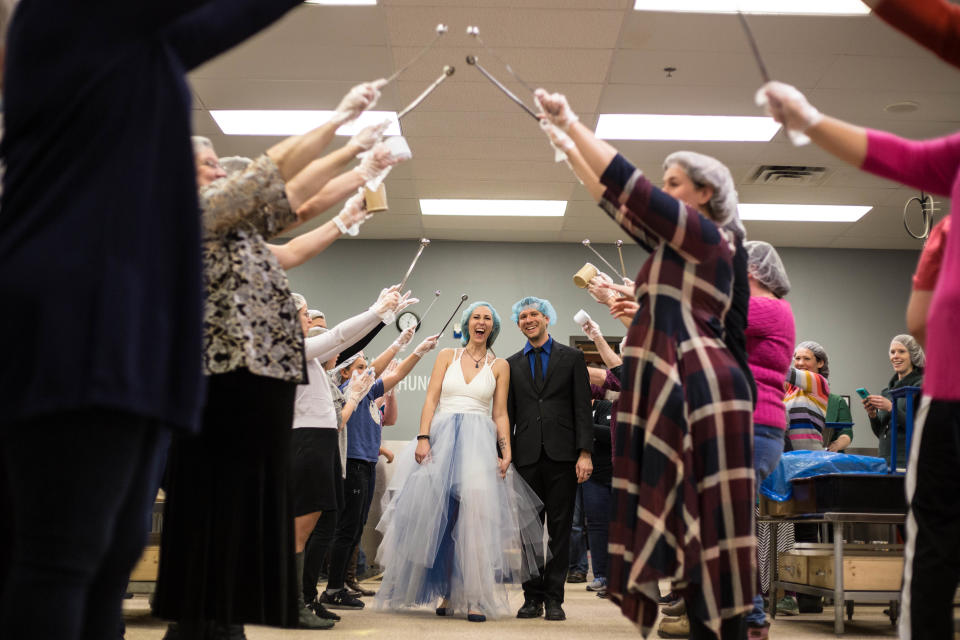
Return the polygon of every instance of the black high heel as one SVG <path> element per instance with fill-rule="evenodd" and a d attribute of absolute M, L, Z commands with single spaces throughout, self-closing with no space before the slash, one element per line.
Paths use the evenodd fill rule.
<path fill-rule="evenodd" d="M 487 617 L 483 614 L 473 613 L 468 613 L 467 619 L 471 622 L 485 622 Z"/>

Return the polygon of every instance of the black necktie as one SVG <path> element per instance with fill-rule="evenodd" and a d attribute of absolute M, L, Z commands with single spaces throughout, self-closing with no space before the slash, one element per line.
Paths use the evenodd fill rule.
<path fill-rule="evenodd" d="M 542 388 L 544 382 L 543 369 L 541 355 L 543 351 L 543 347 L 537 347 L 533 349 L 534 357 L 534 385 L 538 390 Z"/>

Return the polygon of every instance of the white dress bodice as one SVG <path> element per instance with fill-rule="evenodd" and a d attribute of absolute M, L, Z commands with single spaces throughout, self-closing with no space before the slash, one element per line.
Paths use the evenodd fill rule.
<path fill-rule="evenodd" d="M 469 413 L 491 415 L 493 397 L 496 386 L 496 380 L 491 366 L 495 358 L 485 361 L 480 371 L 468 384 L 465 380 L 461 362 L 463 349 L 456 349 L 453 360 L 446 370 L 442 383 L 440 398 L 435 413 Z"/>

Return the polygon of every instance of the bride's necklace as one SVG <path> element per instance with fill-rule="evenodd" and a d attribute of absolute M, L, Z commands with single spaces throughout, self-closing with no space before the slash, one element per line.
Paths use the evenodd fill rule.
<path fill-rule="evenodd" d="M 474 358 L 472 354 L 465 348 L 464 351 L 475 363 L 475 368 L 479 368 L 479 362 L 485 359 L 487 354 L 485 350 L 480 358 Z"/>

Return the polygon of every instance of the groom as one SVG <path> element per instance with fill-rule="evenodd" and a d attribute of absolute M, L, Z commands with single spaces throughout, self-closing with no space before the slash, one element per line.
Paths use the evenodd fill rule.
<path fill-rule="evenodd" d="M 557 315 L 549 301 L 533 297 L 525 297 L 513 305 L 512 318 L 529 342 L 522 349 L 508 358 L 510 377 L 508 404 L 513 463 L 519 473 L 544 503 L 551 557 L 540 576 L 523 583 L 525 602 L 517 613 L 517 618 L 536 618 L 543 614 L 546 605 L 546 620 L 565 620 L 562 606 L 566 574 L 569 563 L 569 545 L 577 484 L 586 481 L 592 473 L 593 432 L 588 374 L 582 352 L 554 341 L 547 331 L 548 326 L 556 323 Z"/>

